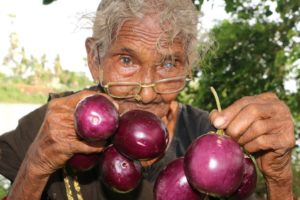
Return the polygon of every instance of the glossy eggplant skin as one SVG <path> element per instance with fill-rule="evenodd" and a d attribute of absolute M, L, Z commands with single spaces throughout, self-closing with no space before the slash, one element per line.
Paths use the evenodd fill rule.
<path fill-rule="evenodd" d="M 256 167 L 253 161 L 249 156 L 245 155 L 244 160 L 244 170 L 243 179 L 241 184 L 235 193 L 231 196 L 230 200 L 243 200 L 248 198 L 255 192 L 257 179 L 257 174 Z"/>
<path fill-rule="evenodd" d="M 100 156 L 101 155 L 96 153 L 92 154 L 83 154 L 79 153 L 74 155 L 73 155 L 69 161 L 68 160 L 68 164 L 75 170 L 80 171 L 87 171 L 91 169 L 98 164 Z"/>
<path fill-rule="evenodd" d="M 174 160 L 167 165 L 165 169 L 161 171 L 157 178 L 155 182 L 154 189 L 154 194 L 155 200 L 204 200 L 205 196 L 205 195 L 194 190 L 188 182 L 184 173 L 184 170 L 183 165 L 184 161 L 183 157 L 181 157 Z"/>
<path fill-rule="evenodd" d="M 118 111 L 115 107 L 112 102 L 105 97 L 101 95 L 94 95 L 85 98 L 78 103 L 75 110 L 75 121 L 74 119 L 76 133 L 77 133 L 79 137 L 85 140 L 90 141 L 96 141 L 105 140 L 112 136 L 115 132 L 118 127 L 119 117 Z"/>
<path fill-rule="evenodd" d="M 184 166 L 185 173 L 190 184 L 198 191 L 217 197 L 228 197 L 238 188 L 242 181 L 244 165 L 244 155 L 238 143 L 237 143 L 229 137 L 225 135 L 219 135 L 215 133 L 208 133 L 197 138 L 189 147 L 185 155 Z"/>
<path fill-rule="evenodd" d="M 99 165 L 100 169 L 100 174 L 102 182 L 109 188 L 115 192 L 124 193 L 130 192 L 138 186 L 142 179 L 142 171 L 140 163 L 137 161 L 132 160 L 126 157 L 119 153 L 113 145 L 111 145 L 103 152 L 101 156 Z"/>
<path fill-rule="evenodd" d="M 130 158 L 136 160 L 142 160 L 149 159 L 161 156 L 164 153 L 168 143 L 168 136 L 167 129 L 163 122 L 155 115 L 147 111 L 137 110 L 132 110 L 123 114 L 120 118 L 119 127 L 113 139 L 113 143 L 118 150 L 125 155 Z"/>

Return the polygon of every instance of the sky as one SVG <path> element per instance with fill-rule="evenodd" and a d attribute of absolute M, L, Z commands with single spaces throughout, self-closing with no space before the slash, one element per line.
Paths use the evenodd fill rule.
<path fill-rule="evenodd" d="M 85 55 L 85 47 L 84 45 L 85 39 L 91 35 L 91 29 L 82 28 L 82 16 L 95 10 L 98 4 L 98 0 L 78 0 L 74 1 L 70 0 L 59 0 L 47 6 L 42 5 L 42 0 L 0 0 L 0 25 L 1 29 L 0 34 L 0 62 L 1 62 L 9 47 L 9 34 L 13 32 L 17 33 L 19 37 L 20 45 L 24 47 L 27 54 L 31 54 L 38 57 L 44 54 L 46 54 L 49 61 L 53 61 L 58 53 L 60 56 L 63 67 L 71 70 L 80 71 L 87 71 L 83 58 Z M 12 14 L 16 16 L 13 18 L 9 16 Z"/>
<path fill-rule="evenodd" d="M 46 53 L 49 64 L 52 63 L 56 55 L 60 55 L 62 66 L 66 69 L 76 71 L 82 71 L 89 74 L 86 62 L 82 59 L 86 56 L 85 47 L 85 39 L 92 35 L 91 26 L 88 20 L 82 20 L 83 16 L 90 15 L 94 13 L 100 1 L 98 0 L 58 0 L 47 6 L 43 5 L 41 0 L 0 0 L 0 64 L 9 49 L 9 36 L 12 32 L 16 32 L 19 38 L 20 46 L 24 47 L 27 55 L 33 55 L 39 57 Z M 204 3 L 203 10 L 206 11 L 203 17 L 203 26 L 207 29 L 213 26 L 214 22 L 227 16 L 223 10 L 223 5 L 214 3 L 213 7 L 210 3 Z M 0 71 L 7 71 L 4 67 L 0 65 Z"/>
<path fill-rule="evenodd" d="M 91 29 L 84 28 L 87 21 L 82 21 L 82 16 L 94 13 L 100 1 L 101 0 L 58 0 L 47 6 L 42 5 L 42 0 L 0 0 L 0 71 L 7 71 L 2 64 L 3 58 L 7 53 L 9 46 L 9 34 L 15 31 L 19 37 L 20 46 L 24 47 L 27 55 L 34 55 L 36 58 L 46 53 L 49 63 L 53 62 L 56 55 L 60 55 L 62 66 L 66 69 L 76 71 L 81 71 L 89 75 L 88 69 L 86 63 L 83 59 L 86 55 L 84 42 L 86 38 L 92 35 Z M 210 1 L 205 3 L 202 7 L 204 14 L 202 18 L 202 24 L 204 28 L 208 30 L 218 21 L 229 17 L 224 12 L 224 6 L 221 1 L 215 1 L 213 6 Z M 286 82 L 288 88 L 295 91 L 295 81 Z M 18 119 L 19 117 L 12 116 L 12 119 Z M 7 115 L 2 118 L 8 119 Z M 13 123 L 11 127 L 16 126 Z M 21 114 L 20 112 L 13 112 Z M 5 131 L 1 130 L 0 133 Z M 13 14 L 15 17 L 11 17 Z M 6 129 L 10 130 L 11 128 Z"/>
<path fill-rule="evenodd" d="M 57 54 L 60 55 L 62 66 L 63 68 L 74 71 L 81 71 L 87 74 L 91 79 L 86 62 L 82 59 L 86 56 L 85 47 L 85 39 L 93 34 L 91 29 L 87 29 L 89 20 L 82 21 L 82 17 L 94 13 L 99 4 L 100 0 L 58 0 L 49 5 L 45 6 L 42 4 L 42 0 L 0 0 L 0 72 L 4 72 L 8 71 L 2 64 L 3 59 L 10 47 L 9 36 L 13 31 L 18 34 L 20 46 L 25 48 L 26 55 L 32 55 L 39 57 L 46 54 L 50 66 Z M 22 107 L 15 105 L 0 105 L 0 120 L 5 126 L 0 126 L 0 134 L 12 129 L 17 125 L 17 119 L 40 105 L 21 105 Z M 223 5 L 215 4 L 223 1 L 216 1 L 214 6 L 208 3 L 204 3 L 203 8 L 206 12 L 202 18 L 203 27 L 208 30 L 218 20 L 224 19 L 226 15 L 223 10 Z"/>

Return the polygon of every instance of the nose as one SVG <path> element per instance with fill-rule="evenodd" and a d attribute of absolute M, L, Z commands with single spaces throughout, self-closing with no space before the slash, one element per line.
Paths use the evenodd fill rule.
<path fill-rule="evenodd" d="M 150 86 L 152 85 L 154 78 L 154 74 L 150 67 L 149 67 L 147 71 L 144 75 L 143 80 L 144 78 L 144 83 L 139 95 L 140 97 L 140 101 L 145 104 L 151 103 L 156 97 L 157 94 L 156 93 L 153 87 Z"/>
<path fill-rule="evenodd" d="M 154 89 L 154 88 L 150 86 L 149 85 L 151 84 L 147 85 L 146 86 L 146 87 L 142 87 L 142 89 L 139 95 L 140 97 L 140 101 L 145 104 L 149 104 L 150 103 L 155 99 L 157 94 Z M 147 87 L 148 85 L 149 87 Z"/>

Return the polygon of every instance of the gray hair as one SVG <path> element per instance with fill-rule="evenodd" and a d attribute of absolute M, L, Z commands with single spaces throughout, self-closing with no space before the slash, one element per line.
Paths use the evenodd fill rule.
<path fill-rule="evenodd" d="M 193 4 L 191 0 L 102 0 L 98 7 L 93 26 L 93 37 L 96 41 L 100 56 L 104 56 L 114 38 L 117 37 L 118 31 L 126 20 L 136 18 L 140 19 L 147 15 L 155 13 L 155 14 L 159 14 L 160 20 L 160 24 L 164 32 L 168 34 L 170 45 L 178 35 L 183 42 L 188 63 L 193 63 L 195 60 L 197 51 L 195 51 L 197 43 L 197 29 L 199 13 Z M 157 47 L 159 47 L 159 41 L 157 41 Z M 163 26 L 166 24 L 170 24 L 170 26 Z"/>

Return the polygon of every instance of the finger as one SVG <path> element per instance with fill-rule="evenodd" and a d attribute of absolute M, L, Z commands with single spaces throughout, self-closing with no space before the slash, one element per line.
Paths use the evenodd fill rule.
<path fill-rule="evenodd" d="M 65 107 L 75 108 L 78 103 L 79 102 L 84 99 L 88 97 L 93 95 L 100 94 L 98 91 L 84 90 L 81 91 L 73 94 L 69 96 L 59 98 L 51 100 L 49 103 L 48 107 L 49 109 L 53 109 L 61 107 L 67 108 Z"/>
<path fill-rule="evenodd" d="M 61 147 L 65 149 L 64 151 L 68 152 L 77 153 L 89 153 L 98 152 L 102 151 L 105 146 L 107 142 L 105 140 L 95 141 L 87 141 L 82 139 L 76 134 L 74 129 L 73 129 L 64 128 L 60 130 L 53 130 L 52 141 L 55 141 L 58 145 L 59 143 Z"/>
<path fill-rule="evenodd" d="M 232 120 L 227 126 L 226 130 L 226 134 L 236 139 L 239 139 L 242 135 L 244 133 L 252 126 L 252 124 L 259 120 L 265 119 L 269 119 L 276 111 L 273 106 L 273 104 L 263 104 L 253 103 L 246 106 L 242 109 L 240 111 Z M 254 128 L 260 133 L 261 133 L 260 126 L 262 126 L 261 128 L 263 129 L 265 125 L 261 123 L 257 123 Z"/>
<path fill-rule="evenodd" d="M 225 129 L 235 116 L 245 107 L 250 104 L 255 103 L 259 103 L 263 104 L 269 101 L 270 104 L 270 101 L 278 100 L 277 96 L 275 94 L 271 93 L 265 93 L 255 96 L 247 96 L 240 99 L 236 101 L 231 105 L 225 109 L 221 112 L 212 112 L 210 116 L 211 121 L 215 127 L 221 129 Z"/>
<path fill-rule="evenodd" d="M 277 153 L 282 154 L 291 149 L 294 147 L 293 141 L 287 137 L 283 134 L 276 133 L 278 134 L 266 134 L 262 135 L 251 141 L 245 144 L 244 147 L 249 153 L 255 153 L 261 151 L 266 151 L 271 150 Z"/>
<path fill-rule="evenodd" d="M 249 102 L 252 102 L 253 97 L 243 97 L 243 98 L 235 102 L 231 105 L 222 111 L 220 112 L 212 112 L 210 115 L 210 119 L 213 124 L 216 128 L 223 129 L 225 129 L 233 118 L 237 115 L 238 112 L 247 105 L 251 103 Z"/>
<path fill-rule="evenodd" d="M 63 128 L 61 127 L 70 128 L 74 128 L 74 117 L 73 113 L 61 112 L 56 112 L 52 110 L 48 112 L 46 116 L 46 120 L 50 127 L 52 128 L 56 127 Z"/>
<path fill-rule="evenodd" d="M 98 93 L 100 92 L 95 93 L 95 91 L 91 91 L 91 93 L 86 93 L 82 94 L 79 96 L 80 100 L 78 101 L 77 102 L 76 107 L 79 103 L 79 102 L 90 96 L 97 95 L 103 96 L 111 102 L 118 111 L 119 107 L 119 106 L 113 98 L 108 95 L 104 93 Z"/>
<path fill-rule="evenodd" d="M 278 143 L 277 145 L 278 139 L 278 135 L 276 134 L 272 134 L 268 135 L 262 135 L 253 140 L 249 142 L 244 145 L 245 150 L 250 153 L 255 153 L 260 151 L 264 151 L 278 149 Z"/>
<path fill-rule="evenodd" d="M 60 109 L 74 113 L 75 110 L 77 105 L 79 104 L 79 102 L 90 96 L 97 95 L 101 95 L 105 97 L 110 101 L 111 101 L 116 109 L 119 110 L 119 106 L 117 102 L 111 97 L 108 95 L 104 93 L 100 93 L 99 91 L 83 90 L 81 91 L 73 94 L 69 96 L 59 98 L 51 100 L 48 105 L 48 109 L 50 109 L 51 110 L 60 108 Z"/>
<path fill-rule="evenodd" d="M 105 149 L 106 145 L 106 142 L 104 141 L 86 142 L 88 141 L 75 141 L 73 144 L 74 153 L 83 153 L 87 154 L 92 153 L 97 153 L 101 152 Z"/>
<path fill-rule="evenodd" d="M 255 96 L 256 98 L 264 100 L 269 100 L 267 101 L 272 100 L 277 100 L 279 99 L 275 93 L 271 92 L 264 92 L 266 93 L 262 93 L 260 94 Z"/>
<path fill-rule="evenodd" d="M 259 120 L 252 123 L 250 127 L 240 136 L 238 140 L 237 140 L 240 145 L 245 145 L 245 144 L 250 142 L 260 136 L 266 134 L 270 133 L 269 134 L 273 133 L 273 130 L 276 129 L 281 126 L 283 122 L 279 122 L 273 119 L 267 119 L 263 120 Z"/>
<path fill-rule="evenodd" d="M 65 103 L 70 106 L 74 108 L 78 105 L 79 102 L 85 99 L 90 96 L 97 95 L 101 94 L 97 91 L 85 90 L 83 90 L 70 96 L 69 97 L 71 98 L 66 99 L 66 102 Z"/>

